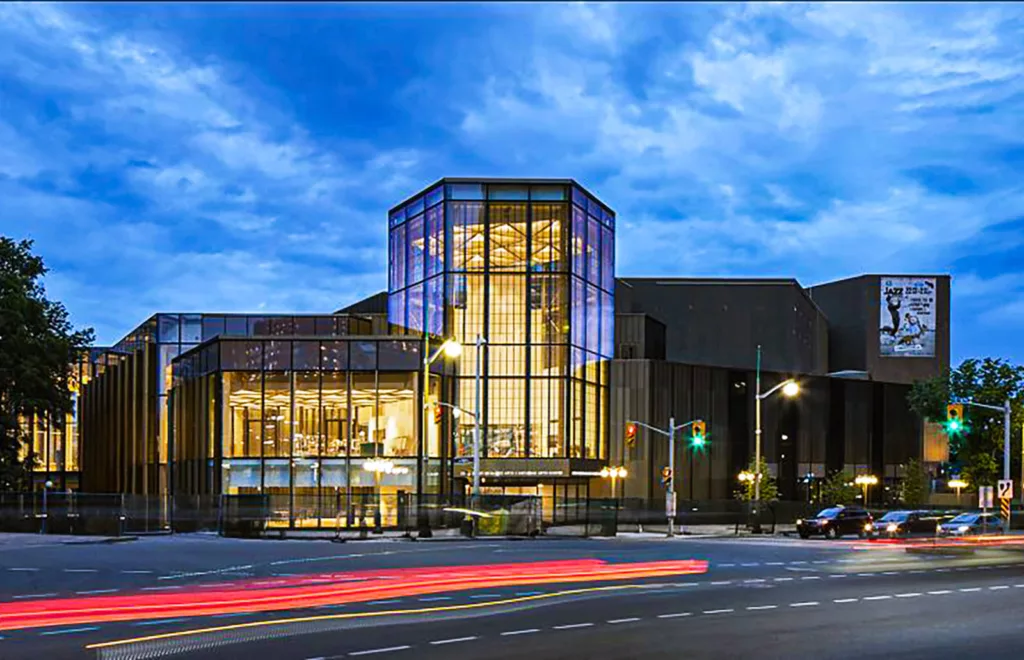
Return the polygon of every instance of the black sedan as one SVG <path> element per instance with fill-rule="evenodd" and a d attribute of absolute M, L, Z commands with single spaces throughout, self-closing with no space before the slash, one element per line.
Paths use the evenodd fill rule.
<path fill-rule="evenodd" d="M 848 535 L 856 535 L 863 538 L 868 534 L 872 527 L 872 517 L 866 510 L 859 508 L 838 506 L 824 509 L 812 518 L 797 520 L 796 528 L 800 537 L 804 539 L 814 535 L 819 535 L 833 539 Z"/>
<path fill-rule="evenodd" d="M 914 511 L 903 510 L 899 511 L 891 511 L 872 523 L 871 537 L 887 538 L 904 537 L 914 535 L 937 535 L 942 518 L 925 511 Z"/>

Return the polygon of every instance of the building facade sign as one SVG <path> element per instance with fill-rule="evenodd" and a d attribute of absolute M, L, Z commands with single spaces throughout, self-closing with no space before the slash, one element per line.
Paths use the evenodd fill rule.
<path fill-rule="evenodd" d="M 900 277 L 881 277 L 880 289 L 879 351 L 882 357 L 934 357 L 936 345 L 936 280 L 932 278 Z"/>

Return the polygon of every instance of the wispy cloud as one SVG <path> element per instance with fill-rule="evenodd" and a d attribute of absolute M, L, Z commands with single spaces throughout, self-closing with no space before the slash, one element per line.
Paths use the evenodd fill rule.
<path fill-rule="evenodd" d="M 812 283 L 864 272 L 950 271 L 954 276 L 954 355 L 983 341 L 995 351 L 1024 358 L 1009 337 L 1024 332 L 1024 289 L 1018 283 L 1024 198 L 1020 121 L 1024 108 L 1024 12 L 1014 4 L 769 3 L 706 5 L 569 3 L 466 6 L 455 20 L 441 5 L 379 6 L 362 15 L 349 5 L 325 6 L 323 21 L 290 6 L 269 6 L 259 17 L 230 6 L 153 7 L 130 19 L 94 6 L 0 4 L 0 83 L 10 92 L 0 115 L 0 230 L 34 236 L 55 267 L 51 285 L 67 293 L 76 318 L 95 322 L 101 300 L 118 301 L 117 321 L 98 320 L 107 339 L 154 310 L 176 307 L 329 309 L 384 286 L 385 207 L 442 175 L 574 176 L 619 211 L 618 271 L 628 275 L 787 275 Z"/>

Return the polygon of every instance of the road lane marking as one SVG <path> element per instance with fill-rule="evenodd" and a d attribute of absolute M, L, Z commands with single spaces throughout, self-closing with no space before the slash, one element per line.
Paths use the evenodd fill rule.
<path fill-rule="evenodd" d="M 471 595 L 470 598 L 475 599 L 492 598 L 496 598 L 500 597 L 500 594 L 496 594 L 490 593 L 492 594 L 479 594 Z"/>
<path fill-rule="evenodd" d="M 536 633 L 540 631 L 539 629 L 535 628 L 526 629 L 511 631 L 502 632 L 500 636 L 514 636 L 519 635 Z"/>
<path fill-rule="evenodd" d="M 585 623 L 569 624 L 562 625 L 556 626 L 551 627 L 556 630 L 565 630 L 582 628 L 589 627 L 593 626 L 594 624 L 590 622 L 583 622 Z"/>
<path fill-rule="evenodd" d="M 705 610 L 702 614 L 709 615 L 729 613 L 735 612 L 733 608 L 722 608 L 724 609 Z"/>
<path fill-rule="evenodd" d="M 58 595 L 57 593 L 44 593 L 42 594 L 32 594 L 16 595 L 11 597 L 14 599 L 20 599 L 41 598 L 45 598 L 54 597 Z"/>
<path fill-rule="evenodd" d="M 815 601 L 810 601 L 806 602 L 791 603 L 789 607 L 803 607 L 816 606 L 820 604 L 819 602 Z"/>
<path fill-rule="evenodd" d="M 445 596 L 441 596 L 437 597 L 425 597 L 417 599 L 422 602 L 431 602 L 440 601 L 451 600 L 451 597 Z"/>
<path fill-rule="evenodd" d="M 981 587 L 973 587 L 971 588 L 960 588 L 959 591 L 965 593 L 977 592 L 981 591 Z"/>
<path fill-rule="evenodd" d="M 147 591 L 154 591 L 167 590 L 178 589 L 183 588 L 179 585 L 171 585 L 173 586 L 151 587 L 144 587 L 140 590 Z"/>
<path fill-rule="evenodd" d="M 429 642 L 432 645 L 442 645 L 458 643 L 472 641 L 478 639 L 478 636 L 465 636 L 467 637 L 454 638 L 442 640 L 437 640 Z"/>
<path fill-rule="evenodd" d="M 744 580 L 744 583 L 763 583 L 767 580 L 758 578 L 759 579 L 752 579 Z"/>
<path fill-rule="evenodd" d="M 536 595 L 544 593 L 545 592 L 539 591 L 528 591 L 526 592 L 517 592 L 513 595 L 520 596 L 525 596 Z"/>
<path fill-rule="evenodd" d="M 735 567 L 735 563 L 721 563 L 716 566 L 723 567 Z"/>
<path fill-rule="evenodd" d="M 749 563 L 742 563 L 741 566 L 746 567 L 755 567 L 760 565 L 760 563 L 758 562 L 753 562 Z"/>
<path fill-rule="evenodd" d="M 899 571 L 886 571 L 881 573 L 883 575 L 896 575 L 900 573 Z"/>
<path fill-rule="evenodd" d="M 99 626 L 89 626 L 87 627 L 83 627 L 50 631 L 40 633 L 41 636 L 47 636 L 69 634 L 99 630 Z"/>
<path fill-rule="evenodd" d="M 401 602 L 401 599 L 393 599 L 389 600 L 381 600 L 371 601 L 366 604 L 375 605 L 384 604 L 392 604 L 396 603 Z"/>
<path fill-rule="evenodd" d="M 848 576 L 844 574 L 843 574 L 835 574 L 828 576 L 831 578 L 844 578 Z"/>
<path fill-rule="evenodd" d="M 234 583 L 209 583 L 205 584 L 201 584 L 197 586 L 200 588 L 211 588 L 226 587 L 235 586 Z"/>
<path fill-rule="evenodd" d="M 163 619 L 148 621 L 137 622 L 130 625 L 134 626 L 152 626 L 165 624 L 176 623 L 188 620 L 188 617 L 179 617 L 181 618 Z"/>
<path fill-rule="evenodd" d="M 23 567 L 15 567 L 7 569 L 10 571 L 19 572 L 35 572 L 40 570 L 39 568 Z"/>
<path fill-rule="evenodd" d="M 806 576 L 801 578 L 801 580 L 817 580 L 821 579 L 820 576 Z"/>
<path fill-rule="evenodd" d="M 843 598 L 841 599 L 833 599 L 833 602 L 841 604 L 846 603 L 851 603 L 856 602 L 860 599 L 856 598 Z"/>
<path fill-rule="evenodd" d="M 657 618 L 662 619 L 679 618 L 684 617 L 688 617 L 693 614 L 689 612 L 680 612 L 678 613 L 671 613 L 659 615 Z"/>
<path fill-rule="evenodd" d="M 384 647 L 385 648 L 372 649 L 349 653 L 350 656 L 359 656 L 391 652 L 410 649 L 412 647 L 408 645 L 402 645 L 404 646 Z"/>
<path fill-rule="evenodd" d="M 922 595 L 921 593 L 917 592 L 911 592 L 909 593 L 903 593 L 894 595 L 897 598 L 909 598 L 918 597 Z"/>
<path fill-rule="evenodd" d="M 1007 585 L 1000 585 L 996 586 L 992 586 L 988 588 L 991 590 L 1002 590 L 1011 588 Z"/>
<path fill-rule="evenodd" d="M 120 590 L 112 587 L 111 589 L 103 589 L 84 591 L 76 591 L 75 593 L 78 595 L 92 595 L 110 593 L 114 593 Z"/>
<path fill-rule="evenodd" d="M 786 577 L 778 577 L 773 579 L 773 581 L 778 582 L 790 581 L 794 580 L 794 578 Z"/>
<path fill-rule="evenodd" d="M 926 592 L 930 595 L 947 595 L 953 593 L 951 590 L 935 590 L 937 591 L 932 591 Z"/>
<path fill-rule="evenodd" d="M 760 606 L 749 606 L 745 609 L 752 611 L 756 611 L 775 609 L 779 606 L 776 605 L 764 605 Z"/>
<path fill-rule="evenodd" d="M 879 595 L 877 596 L 871 596 L 865 597 L 862 599 L 866 601 L 887 600 L 893 597 L 890 595 Z"/>
<path fill-rule="evenodd" d="M 713 586 L 720 586 L 732 584 L 730 580 L 725 580 L 723 581 L 712 581 L 710 584 Z"/>
<path fill-rule="evenodd" d="M 121 573 L 123 574 L 146 575 L 155 573 L 151 570 L 122 570 Z"/>
<path fill-rule="evenodd" d="M 766 562 L 765 565 L 768 566 L 783 566 L 785 562 Z"/>
<path fill-rule="evenodd" d="M 628 617 L 630 618 L 615 619 L 606 621 L 609 624 L 615 624 L 628 623 L 638 621 L 641 619 L 638 617 Z"/>
<path fill-rule="evenodd" d="M 446 605 L 414 609 L 353 612 L 260 620 L 200 628 L 94 643 L 85 647 L 90 650 L 115 647 L 164 639 L 174 639 L 215 632 L 269 627 L 302 623 L 348 619 L 365 619 L 389 616 L 412 615 L 489 608 L 497 606 L 552 599 L 582 594 L 634 590 L 649 590 L 649 586 L 642 584 L 619 584 L 613 585 L 568 589 L 531 596 L 509 598 L 499 601 Z M 232 615 L 250 615 L 254 613 L 245 612 Z"/>
<path fill-rule="evenodd" d="M 63 569 L 63 572 L 70 573 L 97 573 L 99 569 L 69 569 L 65 568 L 67 569 Z"/>

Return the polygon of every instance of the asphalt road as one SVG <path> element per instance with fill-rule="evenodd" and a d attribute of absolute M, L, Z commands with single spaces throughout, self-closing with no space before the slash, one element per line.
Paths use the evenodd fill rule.
<path fill-rule="evenodd" d="M 960 656 L 1023 657 L 1024 641 L 1018 624 L 1024 614 L 1024 553 L 990 549 L 965 557 L 909 555 L 901 548 L 860 543 L 763 539 L 717 540 L 563 540 L 329 544 L 317 542 L 240 541 L 194 536 L 144 540 L 108 546 L 55 546 L 24 549 L 0 548 L 0 602 L 29 602 L 41 598 L 55 603 L 110 594 L 199 593 L 211 586 L 268 582 L 343 570 L 484 565 L 591 558 L 630 563 L 686 559 L 706 559 L 710 568 L 704 574 L 562 584 L 555 578 L 539 584 L 441 592 L 284 611 L 154 619 L 0 631 L 0 658 L 142 658 L 177 650 L 182 658 L 274 658 L 291 659 L 364 657 L 454 658 L 679 657 L 786 657 L 809 652 L 826 657 L 881 655 L 939 658 Z M 93 650 L 86 646 L 134 639 L 138 641 Z"/>

